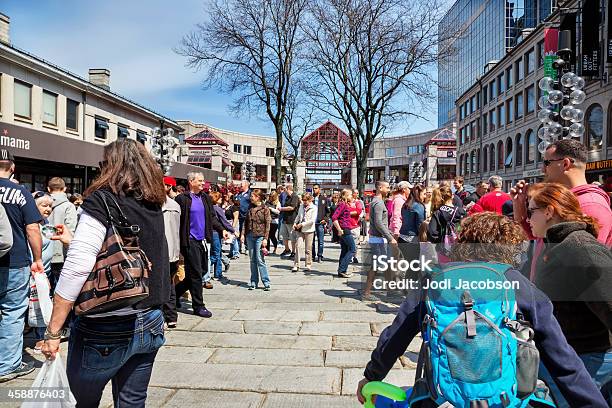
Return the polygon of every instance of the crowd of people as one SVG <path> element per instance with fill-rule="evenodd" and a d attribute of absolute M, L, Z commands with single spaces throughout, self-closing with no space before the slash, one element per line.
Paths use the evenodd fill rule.
<path fill-rule="evenodd" d="M 612 299 L 607 298 L 612 288 L 612 214 L 608 194 L 585 180 L 586 148 L 576 141 L 564 140 L 551 144 L 544 155 L 545 182 L 531 185 L 521 181 L 505 193 L 500 175 L 478 183 L 472 193 L 466 190 L 463 177 L 429 186 L 402 181 L 391 187 L 387 181 L 377 181 L 375 195 L 365 201 L 357 190 L 345 189 L 326 196 L 316 184 L 309 192 L 296 192 L 290 182 L 268 193 L 243 181 L 238 191 L 206 183 L 201 173 L 188 173 L 186 188 L 171 177 L 164 177 L 151 155 L 137 142 L 124 138 L 105 146 L 100 175 L 83 195 L 67 195 L 63 178 L 50 178 L 47 191 L 30 192 L 11 179 L 16 163 L 9 150 L 0 150 L 0 312 L 0 381 L 8 381 L 31 372 L 34 366 L 22 361 L 23 336 L 28 310 L 37 294 L 33 274 L 47 274 L 54 307 L 49 323 L 32 327 L 36 341 L 35 349 L 54 359 L 62 339 L 68 337 L 67 375 L 79 406 L 98 406 L 105 385 L 112 380 L 114 405 L 136 407 L 145 405 L 147 388 L 157 350 L 164 344 L 164 328 L 176 328 L 184 294 L 189 292 L 193 314 L 206 319 L 214 315 L 204 303 L 204 291 L 218 284 L 230 284 L 231 262 L 245 255 L 249 258 L 250 276 L 245 288 L 272 290 L 266 258 L 275 255 L 293 262 L 292 272 L 309 271 L 322 262 L 333 262 L 324 256 L 327 233 L 341 247 L 336 271 L 338 278 L 351 278 L 351 264 L 368 263 L 359 247 L 367 243 L 372 255 L 392 254 L 410 261 L 423 255 L 424 243 L 433 244 L 439 264 L 485 260 L 513 265 L 505 274 L 521 281 L 524 287 L 517 295 L 518 308 L 534 328 L 536 345 L 542 356 L 541 374 L 547 379 L 559 406 L 600 406 L 612 381 Z M 394 323 L 382 333 L 357 394 L 368 381 L 382 380 L 422 326 L 422 299 L 406 298 Z M 96 283 L 98 266 L 117 267 L 134 278 L 135 269 L 146 278 L 146 296 L 108 306 L 83 289 Z M 132 243 L 141 255 L 137 263 L 127 254 L 130 268 L 108 264 L 111 251 L 124 251 L 113 244 L 115 235 Z M 585 276 L 589 276 L 589 287 L 600 298 L 574 302 L 561 284 Z M 368 268 L 361 293 L 364 301 L 380 301 L 372 286 L 378 272 Z M 486 254 L 461 252 L 459 243 L 499 245 L 498 249 Z M 102 312 L 84 313 L 83 303 L 99 300 Z"/>

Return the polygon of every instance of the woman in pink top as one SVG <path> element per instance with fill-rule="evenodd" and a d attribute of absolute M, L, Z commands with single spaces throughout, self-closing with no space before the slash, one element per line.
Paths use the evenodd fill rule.
<path fill-rule="evenodd" d="M 341 247 L 341 252 L 339 260 L 338 272 L 338 276 L 344 278 L 352 276 L 348 271 L 348 267 L 356 251 L 355 241 L 351 232 L 352 220 L 351 212 L 355 211 L 350 207 L 353 202 L 352 190 L 348 189 L 344 189 L 341 194 L 341 200 L 332 217 L 334 228 L 338 231 Z"/>

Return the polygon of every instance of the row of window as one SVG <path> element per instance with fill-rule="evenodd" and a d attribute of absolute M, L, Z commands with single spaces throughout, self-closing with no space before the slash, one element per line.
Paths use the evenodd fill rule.
<path fill-rule="evenodd" d="M 422 153 L 426 150 L 424 145 L 415 145 L 413 146 L 408 146 L 406 149 L 406 154 L 410 155 L 411 154 L 417 154 Z M 385 157 L 397 157 L 399 152 L 399 149 L 395 148 L 386 148 L 385 151 Z M 369 151 L 372 153 L 372 158 L 373 156 L 373 148 Z M 370 155 L 367 156 L 370 157 Z"/>
<path fill-rule="evenodd" d="M 537 53 L 537 63 L 538 67 L 543 66 L 544 54 L 543 41 L 541 41 L 534 50 L 534 47 L 528 51 L 519 58 L 504 71 L 487 84 L 483 85 L 482 93 L 479 91 L 459 107 L 459 119 L 462 120 L 479 109 L 481 105 L 484 106 L 494 101 L 505 92 L 511 90 L 512 86 L 520 81 L 526 76 L 534 72 L 536 68 L 536 51 Z"/>
<path fill-rule="evenodd" d="M 252 154 L 252 146 L 246 145 L 234 144 L 233 147 L 233 152 L 235 153 L 244 154 L 248 154 L 246 155 Z M 266 156 L 269 157 L 274 157 L 274 149 L 266 148 Z"/>
<path fill-rule="evenodd" d="M 94 122 L 94 131 L 95 138 L 105 140 L 108 138 L 109 123 L 108 119 L 96 115 Z M 129 126 L 118 123 L 117 126 L 117 138 L 127 138 L 130 134 L 129 130 Z M 143 144 L 147 141 L 147 133 L 142 130 L 136 130 L 136 140 Z"/>

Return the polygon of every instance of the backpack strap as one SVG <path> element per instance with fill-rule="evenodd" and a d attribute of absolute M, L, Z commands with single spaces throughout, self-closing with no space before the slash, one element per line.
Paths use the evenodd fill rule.
<path fill-rule="evenodd" d="M 465 290 L 461 297 L 462 302 L 464 306 L 465 312 L 464 310 L 467 332 L 467 337 L 475 337 L 477 333 L 476 328 L 475 315 L 473 309 L 474 301 L 469 291 Z"/>

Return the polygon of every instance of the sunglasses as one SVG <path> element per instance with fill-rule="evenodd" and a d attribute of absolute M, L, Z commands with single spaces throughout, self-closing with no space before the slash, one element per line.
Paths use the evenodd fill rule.
<path fill-rule="evenodd" d="M 527 218 L 531 219 L 530 218 L 532 217 L 535 210 L 542 209 L 542 207 L 535 207 L 533 208 L 527 208 Z"/>
<path fill-rule="evenodd" d="M 543 163 L 546 168 L 547 167 L 554 162 L 561 161 L 565 159 L 566 158 L 559 158 L 561 159 L 557 159 L 543 160 Z M 569 158 L 570 162 L 574 163 L 574 160 Z"/>

